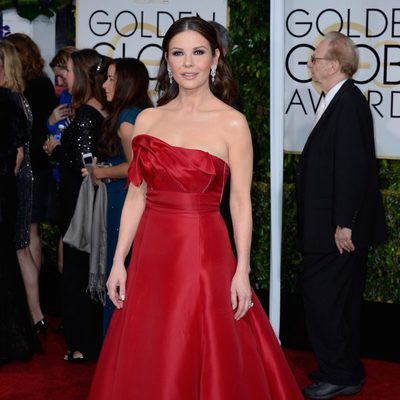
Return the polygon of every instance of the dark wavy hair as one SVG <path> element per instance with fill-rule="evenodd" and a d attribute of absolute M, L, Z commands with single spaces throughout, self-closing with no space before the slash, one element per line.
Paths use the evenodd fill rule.
<path fill-rule="evenodd" d="M 114 97 L 111 102 L 109 117 L 104 122 L 102 132 L 97 143 L 97 150 L 101 156 L 108 157 L 117 155 L 120 149 L 120 139 L 118 133 L 118 128 L 117 121 L 123 110 L 130 107 L 137 107 L 141 109 L 145 109 L 153 106 L 152 102 L 148 94 L 149 78 L 148 70 L 142 62 L 134 58 L 120 58 L 112 61 L 109 65 L 115 64 L 115 86 Z"/>
<path fill-rule="evenodd" d="M 14 33 L 7 36 L 7 40 L 13 43 L 19 55 L 22 65 L 23 77 L 26 83 L 32 79 L 48 75 L 43 70 L 45 62 L 41 55 L 40 49 L 36 43 L 27 35 L 23 33 Z"/>
<path fill-rule="evenodd" d="M 215 81 L 213 84 L 210 77 L 209 81 L 210 89 L 215 96 L 227 104 L 231 105 L 233 101 L 237 97 L 238 93 L 237 85 L 233 78 L 230 68 L 225 59 L 222 47 L 218 38 L 217 33 L 213 26 L 208 22 L 199 17 L 185 17 L 174 22 L 168 30 L 164 38 L 162 45 L 163 54 L 160 63 L 156 88 L 159 94 L 158 106 L 160 106 L 168 103 L 178 95 L 179 89 L 177 84 L 173 79 L 172 85 L 169 81 L 167 70 L 167 62 L 166 57 L 168 53 L 171 40 L 178 34 L 185 31 L 193 31 L 198 33 L 204 37 L 209 43 L 214 57 L 217 48 L 220 54 L 217 66 Z"/>
<path fill-rule="evenodd" d="M 90 49 L 82 49 L 72 53 L 70 57 L 73 63 L 74 82 L 71 94 L 73 98 L 73 108 L 75 109 L 88 102 L 89 99 L 93 97 L 99 101 L 106 110 L 107 108 L 107 101 L 102 85 L 106 77 L 108 66 L 111 60 L 110 58 L 99 54 L 96 50 Z"/>

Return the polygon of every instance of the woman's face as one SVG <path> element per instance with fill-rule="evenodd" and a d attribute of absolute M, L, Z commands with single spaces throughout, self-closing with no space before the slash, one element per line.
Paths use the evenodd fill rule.
<path fill-rule="evenodd" d="M 217 48 L 213 57 L 211 47 L 206 38 L 194 31 L 187 30 L 178 34 L 171 39 L 168 52 L 166 56 L 168 65 L 172 72 L 173 78 L 181 88 L 188 89 L 194 89 L 205 85 L 209 86 L 209 81 L 210 69 L 212 65 L 217 65 L 219 56 L 219 51 Z"/>
<path fill-rule="evenodd" d="M 57 86 L 61 86 L 61 87 L 65 88 L 69 87 L 67 85 L 66 75 L 67 77 L 67 69 L 65 68 L 57 67 L 57 66 L 53 68 L 54 76 L 55 74 L 56 84 Z"/>
<path fill-rule="evenodd" d="M 74 84 L 74 73 L 73 69 L 74 65 L 72 60 L 70 57 L 67 62 L 67 66 L 66 77 L 65 77 L 67 85 L 68 90 L 72 95 L 72 91 Z"/>
<path fill-rule="evenodd" d="M 114 97 L 116 84 L 116 79 L 115 70 L 116 72 L 115 64 L 111 64 L 108 68 L 107 77 L 106 81 L 103 84 L 103 88 L 105 91 L 106 97 L 108 102 L 112 101 Z"/>

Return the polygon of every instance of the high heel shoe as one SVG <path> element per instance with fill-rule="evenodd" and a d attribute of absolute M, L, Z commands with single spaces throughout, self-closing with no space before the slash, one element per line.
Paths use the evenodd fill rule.
<path fill-rule="evenodd" d="M 33 350 L 35 353 L 39 353 L 40 354 L 44 353 L 44 336 L 46 332 L 47 327 L 47 323 L 45 319 L 43 318 L 31 327 L 32 336 Z"/>
<path fill-rule="evenodd" d="M 81 363 L 86 361 L 86 357 L 79 351 L 67 351 L 67 353 L 64 357 L 64 361 L 66 361 L 74 363 Z"/>
<path fill-rule="evenodd" d="M 34 335 L 39 334 L 37 333 L 44 332 L 47 328 L 47 323 L 45 319 L 44 318 L 40 320 L 35 324 L 31 328 Z"/>

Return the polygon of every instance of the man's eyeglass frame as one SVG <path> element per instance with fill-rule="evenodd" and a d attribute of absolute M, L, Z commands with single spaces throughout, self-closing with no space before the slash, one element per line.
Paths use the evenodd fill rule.
<path fill-rule="evenodd" d="M 321 60 L 332 60 L 330 61 L 334 60 L 331 58 L 319 57 L 314 57 L 312 54 L 310 57 L 310 61 L 313 65 L 316 61 Z"/>

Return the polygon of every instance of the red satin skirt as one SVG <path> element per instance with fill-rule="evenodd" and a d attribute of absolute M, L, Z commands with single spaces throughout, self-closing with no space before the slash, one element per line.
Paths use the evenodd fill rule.
<path fill-rule="evenodd" d="M 219 198 L 212 193 L 192 194 L 185 193 L 149 192 L 147 198 L 147 205 L 136 234 L 128 276 L 126 299 L 122 310 L 115 310 L 91 388 L 89 400 L 292 400 L 303 399 L 294 378 L 262 307 L 253 293 L 254 305 L 243 319 L 235 321 L 230 299 L 230 285 L 236 266 L 225 226 L 218 209 Z"/>

